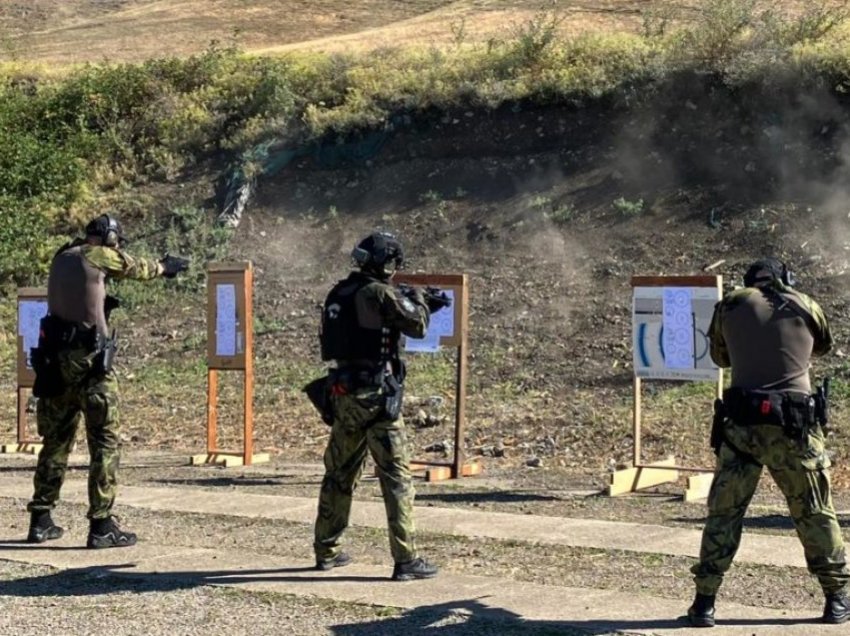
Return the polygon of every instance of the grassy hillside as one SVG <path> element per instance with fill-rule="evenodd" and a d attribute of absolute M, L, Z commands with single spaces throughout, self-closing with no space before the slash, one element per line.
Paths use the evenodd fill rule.
<path fill-rule="evenodd" d="M 449 49 L 411 48 L 362 54 L 293 54 L 282 57 L 249 57 L 233 48 L 214 47 L 190 58 L 159 58 L 139 64 L 103 64 L 80 68 L 59 76 L 41 77 L 23 62 L 4 66 L 0 115 L 0 177 L 4 184 L 0 204 L 8 217 L 0 241 L 7 248 L 0 262 L 0 281 L 23 283 L 40 274 L 55 241 L 43 239 L 52 228 L 65 229 L 98 208 L 113 206 L 123 213 L 134 205 L 134 185 L 185 180 L 199 167 L 218 170 L 237 165 L 248 171 L 257 168 L 242 158 L 247 151 L 266 142 L 292 146 L 387 126 L 391 115 L 425 113 L 432 109 L 496 108 L 507 103 L 640 104 L 683 74 L 708 74 L 721 89 L 769 96 L 790 86 L 803 93 L 816 85 L 840 96 L 848 79 L 842 10 L 818 6 L 795 18 L 782 18 L 748 0 L 711 0 L 693 25 L 668 31 L 663 19 L 643 34 L 561 36 L 559 13 L 541 13 L 515 28 L 509 38 L 480 45 L 459 42 Z"/>

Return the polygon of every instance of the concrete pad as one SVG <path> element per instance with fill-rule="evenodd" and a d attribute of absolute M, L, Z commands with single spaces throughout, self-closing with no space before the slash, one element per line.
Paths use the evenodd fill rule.
<path fill-rule="evenodd" d="M 389 581 L 390 568 L 355 564 L 325 573 L 313 571 L 311 561 L 290 561 L 258 554 L 208 549 L 174 549 L 143 542 L 132 548 L 92 551 L 71 548 L 65 538 L 60 542 L 34 547 L 0 543 L 0 559 L 47 565 L 62 569 L 79 571 L 89 576 L 115 576 L 115 590 L 122 590 L 122 577 L 142 578 L 164 592 L 200 585 L 217 585 L 259 591 L 334 599 L 339 601 L 424 610 L 478 614 L 496 622 L 559 626 L 569 625 L 597 632 L 625 631 L 629 633 L 677 636 L 701 633 L 685 626 L 678 618 L 684 611 L 686 602 L 605 590 L 537 585 L 510 580 L 443 573 L 433 580 L 402 583 Z M 712 633 L 718 636 L 815 636 L 840 633 L 841 629 L 815 623 L 811 612 L 789 612 L 725 604 L 719 607 L 720 622 Z"/>
<path fill-rule="evenodd" d="M 701 538 L 701 530 L 632 523 L 467 510 L 452 508 L 416 506 L 416 524 L 421 531 L 459 536 L 478 537 L 590 548 L 623 550 L 635 552 L 697 557 Z M 120 505 L 154 510 L 276 519 L 302 523 L 314 523 L 317 503 L 315 498 L 279 496 L 238 492 L 230 489 L 222 492 L 196 489 L 127 486 L 121 489 L 118 500 Z M 805 567 L 803 548 L 795 537 L 763 535 L 745 532 L 736 562 L 785 567 Z M 353 525 L 382 528 L 386 526 L 384 502 L 356 501 L 353 507 L 351 521 Z M 30 496 L 32 486 L 29 479 L 5 479 L 0 486 L 0 497 L 24 498 Z M 69 479 L 63 488 L 63 499 L 78 503 L 87 503 L 86 482 L 80 479 Z"/>

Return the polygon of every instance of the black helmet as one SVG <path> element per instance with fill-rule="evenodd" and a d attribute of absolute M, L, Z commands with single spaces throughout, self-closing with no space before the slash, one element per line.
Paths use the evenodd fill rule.
<path fill-rule="evenodd" d="M 766 283 L 777 281 L 788 287 L 793 287 L 796 282 L 792 273 L 784 262 L 772 257 L 767 257 L 754 262 L 748 269 L 744 276 L 744 285 L 747 287 L 756 287 Z"/>
<path fill-rule="evenodd" d="M 104 214 L 88 222 L 85 231 L 86 236 L 95 236 L 101 238 L 103 246 L 116 247 L 123 246 L 127 241 L 123 234 L 121 226 L 117 219 L 108 214 Z"/>
<path fill-rule="evenodd" d="M 374 232 L 359 242 L 352 252 L 352 257 L 360 269 L 385 279 L 393 272 L 387 272 L 387 264 L 394 263 L 394 271 L 403 268 L 404 258 L 403 249 L 401 244 L 394 235 L 384 232 Z"/>

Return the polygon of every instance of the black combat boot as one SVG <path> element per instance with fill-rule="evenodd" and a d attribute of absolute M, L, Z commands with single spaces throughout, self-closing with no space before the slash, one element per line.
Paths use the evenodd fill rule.
<path fill-rule="evenodd" d="M 715 610 L 714 606 L 715 600 L 715 595 L 705 595 L 697 593 L 694 601 L 688 610 L 688 619 L 692 627 L 711 627 L 715 626 Z"/>
<path fill-rule="evenodd" d="M 832 624 L 840 624 L 846 622 L 850 617 L 850 599 L 845 591 L 843 590 L 839 592 L 827 594 L 822 622 Z"/>
<path fill-rule="evenodd" d="M 119 547 L 127 547 L 135 545 L 137 540 L 137 535 L 131 532 L 121 530 L 118 524 L 117 518 L 112 516 L 102 519 L 90 519 L 90 529 L 86 547 L 92 549 L 97 549 Z"/>
<path fill-rule="evenodd" d="M 32 511 L 30 525 L 26 541 L 29 543 L 43 543 L 50 540 L 58 539 L 63 535 L 64 530 L 53 522 L 49 511 Z"/>
<path fill-rule="evenodd" d="M 348 566 L 352 561 L 351 556 L 345 552 L 340 552 L 336 557 L 329 559 L 321 560 L 317 558 L 315 569 L 321 571 L 328 571 L 334 568 Z"/>
<path fill-rule="evenodd" d="M 438 572 L 438 568 L 420 557 L 407 562 L 395 564 L 392 576 L 392 580 L 399 581 L 407 581 L 417 579 L 423 579 L 432 578 L 436 576 Z"/>

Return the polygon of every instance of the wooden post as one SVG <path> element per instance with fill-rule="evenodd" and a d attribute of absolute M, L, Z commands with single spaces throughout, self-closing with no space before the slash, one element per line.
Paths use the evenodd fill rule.
<path fill-rule="evenodd" d="M 19 443 L 23 443 L 26 438 L 26 402 L 24 398 L 24 388 L 19 386 L 17 389 L 17 438 Z"/>
<path fill-rule="evenodd" d="M 208 375 L 207 414 L 207 453 L 212 454 L 216 450 L 217 444 L 217 407 L 218 385 L 218 370 L 213 368 L 208 368 Z"/>
<path fill-rule="evenodd" d="M 468 314 L 469 292 L 467 275 L 465 273 L 462 277 L 460 324 L 461 336 L 457 352 L 456 401 L 456 421 L 454 447 L 454 463 L 452 469 L 452 478 L 460 478 L 463 474 L 463 468 L 465 460 L 464 451 L 466 421 L 465 414 L 468 374 Z"/>
<path fill-rule="evenodd" d="M 17 295 L 17 311 L 16 348 L 17 353 L 16 376 L 16 443 L 0 445 L 0 453 L 24 453 L 33 454 L 38 453 L 42 446 L 41 441 L 37 439 L 30 439 L 27 433 L 26 391 L 33 387 L 35 379 L 34 371 L 28 364 L 28 345 L 34 346 L 38 336 L 39 325 L 37 321 L 47 312 L 47 291 L 43 288 L 19 288 Z"/>
<path fill-rule="evenodd" d="M 253 458 L 253 384 L 254 380 L 253 365 L 253 269 L 249 268 L 245 273 L 245 352 L 244 385 L 243 436 L 244 440 L 243 453 L 243 458 L 245 465 L 251 465 Z"/>
<path fill-rule="evenodd" d="M 642 430 L 641 422 L 642 412 L 641 413 L 642 384 L 641 377 L 635 376 L 633 386 L 633 435 L 634 439 L 633 458 L 633 465 L 638 467 L 641 463 L 641 438 Z"/>

